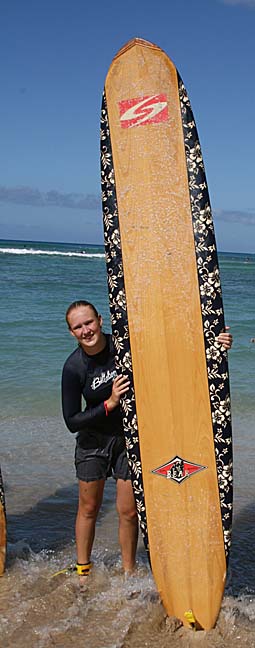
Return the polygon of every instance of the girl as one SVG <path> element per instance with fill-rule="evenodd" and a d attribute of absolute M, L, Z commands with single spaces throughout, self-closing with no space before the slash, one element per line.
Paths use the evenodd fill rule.
<path fill-rule="evenodd" d="M 64 419 L 69 430 L 77 434 L 75 457 L 76 472 L 79 482 L 79 502 L 76 523 L 77 573 L 83 577 L 88 575 L 92 565 L 90 560 L 95 532 L 95 526 L 103 495 L 105 480 L 112 475 L 117 482 L 116 497 L 116 505 L 119 517 L 119 538 L 124 572 L 128 574 L 134 570 L 138 531 L 137 515 L 125 447 L 125 443 L 120 406 L 120 399 L 128 391 L 130 383 L 126 376 L 116 374 L 113 343 L 110 335 L 102 332 L 102 318 L 92 304 L 86 301 L 76 301 L 69 306 L 66 315 L 66 319 L 71 335 L 77 339 L 78 347 L 68 358 L 63 368 L 62 383 L 62 403 Z M 232 347 L 232 335 L 227 331 L 220 334 L 218 340 L 227 350 Z M 85 399 L 86 407 L 82 411 L 82 395 Z"/>

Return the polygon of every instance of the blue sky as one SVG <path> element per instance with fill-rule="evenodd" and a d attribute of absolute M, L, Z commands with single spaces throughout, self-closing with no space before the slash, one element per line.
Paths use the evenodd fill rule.
<path fill-rule="evenodd" d="M 101 0 L 12 0 L 2 5 L 0 31 L 1 106 L 0 133 L 1 141 L 0 164 L 0 238 L 97 243 L 103 241 L 100 196 L 99 147 L 99 122 L 102 91 L 106 74 L 112 59 L 119 49 L 132 37 L 141 37 L 155 43 L 165 50 L 177 67 L 189 92 L 201 142 L 214 217 L 218 249 L 226 251 L 255 252 L 254 139 L 255 90 L 254 75 L 255 51 L 255 0 L 161 0 L 161 4 L 153 0 L 109 0 L 105 3 Z"/>

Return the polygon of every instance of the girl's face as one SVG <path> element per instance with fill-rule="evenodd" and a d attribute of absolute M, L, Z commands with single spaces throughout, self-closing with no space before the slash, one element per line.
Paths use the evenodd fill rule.
<path fill-rule="evenodd" d="M 71 335 L 75 337 L 84 350 L 89 355 L 93 355 L 101 351 L 105 344 L 105 340 L 101 330 L 102 324 L 102 317 L 96 315 L 92 308 L 89 306 L 80 306 L 75 308 L 69 313 L 68 320 Z"/>

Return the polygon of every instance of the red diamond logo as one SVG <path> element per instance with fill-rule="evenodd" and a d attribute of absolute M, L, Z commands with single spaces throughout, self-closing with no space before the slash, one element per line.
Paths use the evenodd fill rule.
<path fill-rule="evenodd" d="M 179 484 L 180 484 L 187 479 L 196 473 L 207 468 L 208 467 L 202 465 L 189 462 L 176 455 L 174 458 L 167 463 L 151 471 L 153 473 L 171 480 Z"/>

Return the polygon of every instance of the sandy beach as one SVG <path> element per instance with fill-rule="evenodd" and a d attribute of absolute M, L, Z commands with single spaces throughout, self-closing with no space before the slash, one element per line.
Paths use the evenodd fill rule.
<path fill-rule="evenodd" d="M 108 502 L 99 520 L 94 554 L 95 566 L 85 592 L 80 592 L 75 574 L 60 574 L 53 577 L 54 573 L 75 560 L 74 544 L 59 550 L 45 550 L 35 554 L 22 540 L 10 546 L 6 573 L 0 582 L 0 598 L 1 616 L 0 625 L 1 647 L 8 648 L 30 646 L 34 648 L 46 648 L 53 646 L 68 648 L 73 646 L 91 648 L 154 648 L 157 644 L 163 648 L 200 646 L 206 648 L 225 648 L 245 646 L 252 648 L 255 644 L 255 600 L 247 595 L 236 597 L 230 594 L 225 595 L 216 627 L 209 632 L 194 632 L 181 626 L 177 619 L 167 617 L 161 604 L 146 559 L 141 540 L 139 544 L 137 573 L 126 582 L 121 572 L 115 512 Z"/>

